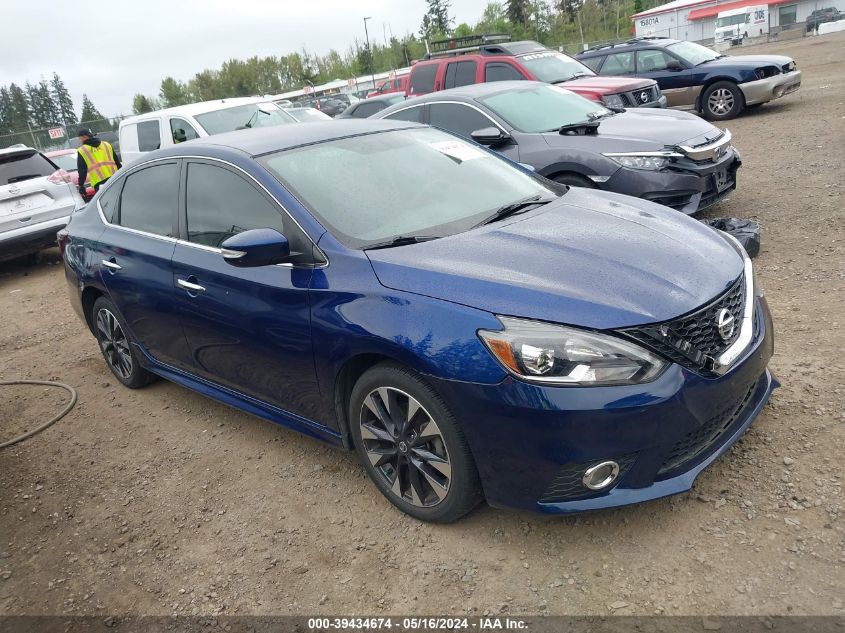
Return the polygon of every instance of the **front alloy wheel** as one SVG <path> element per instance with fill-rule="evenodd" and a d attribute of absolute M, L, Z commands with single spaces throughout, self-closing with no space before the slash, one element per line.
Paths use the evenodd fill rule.
<path fill-rule="evenodd" d="M 420 403 L 407 393 L 393 387 L 380 387 L 370 392 L 363 401 L 360 417 L 360 431 L 364 448 L 373 467 L 389 486 L 392 493 L 404 501 L 419 507 L 430 507 L 439 504 L 448 493 L 452 474 L 452 470 L 448 452 L 440 430 L 436 422 Z"/>
<path fill-rule="evenodd" d="M 479 476 L 467 442 L 448 406 L 439 395 L 422 377 L 406 367 L 388 361 L 370 368 L 359 378 L 350 394 L 348 416 L 353 443 L 361 461 L 368 474 L 381 493 L 395 506 L 412 517 L 425 521 L 446 523 L 466 515 L 481 499 Z"/>
<path fill-rule="evenodd" d="M 734 118 L 739 114 L 744 105 L 743 95 L 737 85 L 728 81 L 722 81 L 714 84 L 708 88 L 702 99 L 702 108 L 707 119 L 715 120 L 725 120 Z"/>

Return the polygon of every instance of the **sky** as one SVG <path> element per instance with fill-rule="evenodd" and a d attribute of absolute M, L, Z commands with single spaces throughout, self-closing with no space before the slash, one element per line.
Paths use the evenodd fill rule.
<path fill-rule="evenodd" d="M 216 69 L 227 59 L 286 54 L 306 48 L 311 52 L 322 54 L 333 48 L 342 53 L 357 39 L 364 41 L 363 17 L 372 16 L 368 23 L 370 41 L 384 42 L 383 26 L 388 38 L 418 31 L 427 6 L 425 0 L 187 0 L 106 1 L 78 0 L 69 3 L 58 0 L 0 0 L 4 29 L 13 25 L 14 37 L 0 36 L 0 85 L 34 83 L 57 72 L 68 87 L 79 115 L 84 92 L 105 117 L 131 113 L 132 96 L 137 93 L 157 96 L 161 80 L 169 75 L 185 82 L 202 69 Z M 450 13 L 457 24 L 478 22 L 488 0 L 452 0 Z"/>

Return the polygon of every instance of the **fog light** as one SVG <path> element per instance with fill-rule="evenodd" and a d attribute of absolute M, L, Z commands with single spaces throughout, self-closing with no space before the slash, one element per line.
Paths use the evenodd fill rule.
<path fill-rule="evenodd" d="M 587 469 L 583 475 L 582 482 L 589 490 L 601 490 L 606 488 L 615 482 L 619 474 L 619 466 L 616 461 L 608 460 L 596 464 Z"/>

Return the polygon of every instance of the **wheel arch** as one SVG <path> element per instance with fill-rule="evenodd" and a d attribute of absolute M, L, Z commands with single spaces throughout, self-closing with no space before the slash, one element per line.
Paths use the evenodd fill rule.
<path fill-rule="evenodd" d="M 96 287 L 92 286 L 86 286 L 81 293 L 81 303 L 84 317 L 87 325 L 92 334 L 95 334 L 94 325 L 92 319 L 92 312 L 94 304 L 98 298 L 106 295 L 103 291 Z"/>
<path fill-rule="evenodd" d="M 348 414 L 349 402 L 354 385 L 366 371 L 383 362 L 392 362 L 407 367 L 404 363 L 382 353 L 375 353 L 369 352 L 355 355 L 347 360 L 337 373 L 334 386 L 334 408 L 343 447 L 350 450 L 354 450 L 350 429 L 350 422 Z"/>
<path fill-rule="evenodd" d="M 703 98 L 708 89 L 714 84 L 723 81 L 729 82 L 735 85 L 739 90 L 739 92 L 743 100 L 743 108 L 745 107 L 744 100 L 744 94 L 739 86 L 741 82 L 736 77 L 732 76 L 719 75 L 719 76 L 708 77 L 703 84 L 696 98 L 695 110 L 700 113 L 703 113 Z"/>

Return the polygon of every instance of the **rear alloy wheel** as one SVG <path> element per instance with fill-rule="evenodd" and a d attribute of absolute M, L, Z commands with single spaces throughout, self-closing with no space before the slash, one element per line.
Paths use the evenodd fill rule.
<path fill-rule="evenodd" d="M 117 315 L 117 311 L 112 302 L 101 296 L 94 304 L 92 312 L 94 327 L 94 332 L 107 365 L 114 375 L 121 383 L 130 388 L 139 388 L 151 382 L 153 376 L 141 367 L 133 350 L 123 322 Z"/>
<path fill-rule="evenodd" d="M 382 364 L 365 373 L 354 388 L 350 404 L 350 424 L 357 451 L 370 477 L 385 496 L 400 509 L 418 519 L 435 522 L 448 522 L 458 519 L 474 507 L 480 498 L 477 473 L 467 445 L 446 405 L 433 390 L 407 369 L 391 364 Z"/>
<path fill-rule="evenodd" d="M 744 100 L 741 91 L 734 83 L 727 81 L 713 83 L 702 96 L 702 108 L 704 116 L 711 120 L 725 120 L 735 118 L 744 107 Z"/>

